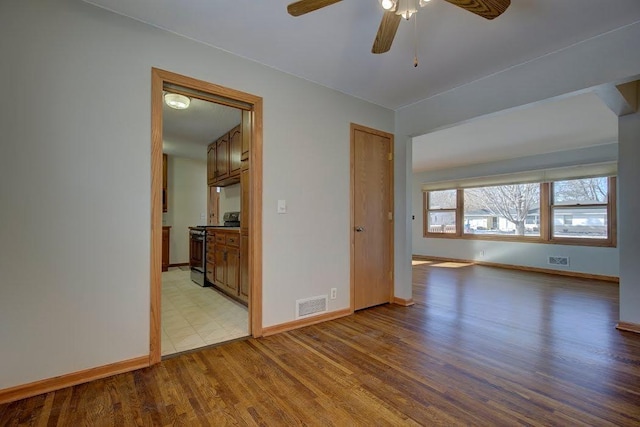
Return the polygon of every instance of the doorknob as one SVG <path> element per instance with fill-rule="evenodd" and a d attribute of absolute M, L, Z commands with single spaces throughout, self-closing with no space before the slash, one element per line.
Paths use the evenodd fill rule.
<path fill-rule="evenodd" d="M 364 231 L 364 227 L 360 226 L 356 226 L 355 229 L 356 232 L 362 232 Z"/>

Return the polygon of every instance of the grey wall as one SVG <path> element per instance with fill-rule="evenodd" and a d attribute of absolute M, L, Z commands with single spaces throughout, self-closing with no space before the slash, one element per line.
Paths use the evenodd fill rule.
<path fill-rule="evenodd" d="M 640 157 L 640 112 L 619 118 L 619 225 L 620 271 L 620 320 L 640 325 L 640 228 L 638 224 L 638 216 L 640 212 L 640 168 L 638 164 Z"/>
<path fill-rule="evenodd" d="M 206 223 L 208 190 L 207 183 L 207 161 L 168 155 L 168 206 L 167 213 L 163 214 L 163 224 L 172 226 L 170 233 L 170 264 L 189 263 L 189 234 L 188 227 Z"/>
<path fill-rule="evenodd" d="M 338 288 L 338 298 L 330 301 L 330 311 L 349 307 L 350 277 L 349 141 L 351 121 L 392 133 L 394 120 L 393 112 L 178 36 L 117 15 L 76 0 L 0 1 L 0 51 L 4 54 L 0 68 L 4 98 L 12 101 L 0 103 L 0 128 L 3 132 L 0 162 L 0 343 L 0 389 L 141 356 L 149 353 L 150 213 L 150 107 L 151 67 L 157 67 L 264 97 L 263 255 L 263 325 L 270 326 L 295 319 L 295 300 L 328 293 L 331 287 Z M 276 214 L 276 200 L 287 199 L 289 214 Z"/>

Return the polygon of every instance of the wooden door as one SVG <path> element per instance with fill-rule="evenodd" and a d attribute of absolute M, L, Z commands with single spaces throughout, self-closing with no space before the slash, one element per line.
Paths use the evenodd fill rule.
<path fill-rule="evenodd" d="M 391 302 L 393 297 L 393 218 L 393 164 L 392 160 L 393 146 L 393 135 L 356 125 L 352 125 L 351 133 L 352 155 L 352 279 L 353 310 L 361 309 L 385 303 Z"/>

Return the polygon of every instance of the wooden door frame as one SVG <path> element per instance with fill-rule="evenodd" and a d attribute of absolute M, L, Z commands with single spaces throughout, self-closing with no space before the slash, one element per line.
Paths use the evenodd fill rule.
<path fill-rule="evenodd" d="M 262 336 L 262 191 L 263 157 L 262 139 L 263 101 L 261 97 L 152 67 L 151 74 L 151 218 L 150 224 L 151 232 L 150 267 L 150 330 L 149 365 L 161 362 L 161 259 L 162 243 L 161 239 L 162 225 L 162 154 L 163 88 L 166 83 L 211 95 L 219 103 L 224 103 L 224 99 L 229 100 L 232 107 L 234 102 L 251 105 L 247 109 L 253 113 L 249 163 L 250 178 L 249 211 L 249 263 L 250 295 L 248 303 L 251 334 L 255 337 Z"/>
<path fill-rule="evenodd" d="M 394 186 L 394 135 L 386 132 L 353 123 L 351 123 L 350 128 L 350 227 L 349 231 L 350 235 L 350 304 L 351 313 L 355 311 L 355 235 L 354 231 L 355 225 L 355 205 L 354 201 L 355 191 L 355 131 L 361 131 L 390 139 L 390 146 L 391 158 L 389 162 L 390 174 L 390 202 L 389 211 L 393 213 L 393 216 L 388 244 L 390 248 L 389 255 L 389 259 L 391 271 L 389 303 L 394 303 L 395 287 L 395 279 L 394 256 L 395 249 L 394 240 L 395 217 Z"/>

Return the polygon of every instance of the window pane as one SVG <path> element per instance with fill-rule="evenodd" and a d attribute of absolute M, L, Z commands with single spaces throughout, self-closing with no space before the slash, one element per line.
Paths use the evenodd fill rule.
<path fill-rule="evenodd" d="M 456 233 L 456 216 L 455 212 L 450 211 L 446 211 L 434 212 L 432 211 L 428 213 L 428 232 L 433 233 Z"/>
<path fill-rule="evenodd" d="M 464 190 L 464 233 L 471 234 L 506 235 L 523 236 L 540 236 L 540 184 L 535 184 L 520 184 L 477 188 Z"/>
<path fill-rule="evenodd" d="M 429 192 L 429 204 L 428 209 L 456 209 L 456 190 L 444 190 L 442 191 L 433 191 Z"/>
<path fill-rule="evenodd" d="M 607 239 L 607 207 L 584 208 L 575 207 L 559 208 L 553 208 L 553 237 L 588 238 L 603 239 Z"/>
<path fill-rule="evenodd" d="M 607 203 L 608 197 L 608 179 L 606 177 L 592 178 L 553 182 L 553 203 L 556 205 L 566 205 L 589 204 Z"/>

